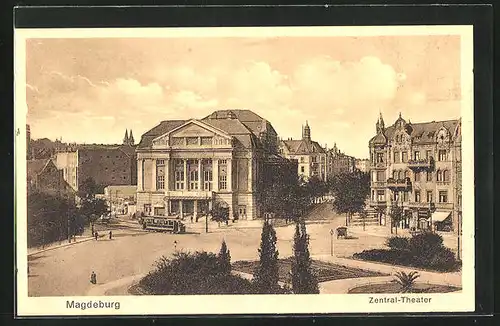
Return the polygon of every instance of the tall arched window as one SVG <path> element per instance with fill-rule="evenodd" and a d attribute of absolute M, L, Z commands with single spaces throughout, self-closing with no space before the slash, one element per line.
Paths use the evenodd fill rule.
<path fill-rule="evenodd" d="M 403 171 L 399 171 L 398 174 L 398 179 L 402 179 L 404 176 L 404 175 Z"/>
<path fill-rule="evenodd" d="M 448 182 L 449 180 L 449 172 L 448 170 L 444 170 L 443 172 L 443 176 L 441 177 L 443 177 L 443 181 Z"/>
<path fill-rule="evenodd" d="M 437 181 L 443 181 L 443 174 L 441 170 L 438 170 L 436 174 Z"/>
<path fill-rule="evenodd" d="M 405 170 L 404 175 L 405 180 L 407 178 L 409 178 L 410 174 L 409 170 Z"/>
<path fill-rule="evenodd" d="M 398 171 L 393 171 L 393 179 L 398 179 Z"/>

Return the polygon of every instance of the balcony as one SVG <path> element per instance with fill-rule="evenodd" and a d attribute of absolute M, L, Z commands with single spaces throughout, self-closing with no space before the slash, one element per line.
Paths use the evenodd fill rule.
<path fill-rule="evenodd" d="M 386 186 L 386 181 L 372 181 L 371 184 L 371 188 L 385 188 Z"/>
<path fill-rule="evenodd" d="M 434 210 L 435 208 L 435 203 L 423 202 L 410 202 L 406 205 L 410 208 L 414 208 L 429 209 Z"/>
<path fill-rule="evenodd" d="M 429 169 L 433 168 L 434 163 L 434 159 L 431 157 L 427 158 L 421 159 L 413 159 L 408 161 L 408 167 L 412 169 Z"/>
<path fill-rule="evenodd" d="M 411 183 L 410 178 L 401 179 L 397 179 L 389 178 L 387 181 L 387 187 L 391 189 L 406 189 L 411 188 Z"/>
<path fill-rule="evenodd" d="M 384 170 L 387 166 L 387 163 L 385 162 L 371 162 L 370 165 L 371 168 L 384 168 Z"/>
<path fill-rule="evenodd" d="M 454 204 L 452 203 L 435 203 L 435 208 L 438 209 L 453 210 L 454 206 Z"/>
<path fill-rule="evenodd" d="M 387 202 L 385 200 L 383 201 L 370 201 L 369 206 L 372 207 L 385 207 L 387 206 Z"/>

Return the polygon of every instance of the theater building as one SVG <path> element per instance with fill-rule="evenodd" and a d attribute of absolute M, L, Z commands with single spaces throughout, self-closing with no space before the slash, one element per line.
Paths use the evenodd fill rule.
<path fill-rule="evenodd" d="M 211 209 L 215 202 L 228 209 L 230 218 L 253 219 L 261 217 L 261 191 L 266 185 L 265 170 L 282 163 L 283 168 L 290 168 L 290 161 L 278 156 L 278 140 L 276 132 L 269 122 L 249 110 L 219 110 L 202 119 L 178 120 L 163 121 L 143 135 L 137 148 L 137 173 L 138 177 L 137 196 L 137 211 L 146 215 L 186 217 L 190 216 L 196 218 Z"/>
<path fill-rule="evenodd" d="M 428 229 L 447 231 L 458 230 L 461 208 L 461 119 L 418 123 L 412 123 L 403 119 L 400 115 L 394 124 L 386 128 L 381 114 L 376 124 L 376 134 L 369 142 L 370 158 L 371 194 L 370 202 L 371 212 L 379 218 L 380 224 L 391 226 L 389 214 L 392 205 L 398 205 L 403 208 L 404 219 L 397 225 L 401 228 Z"/>

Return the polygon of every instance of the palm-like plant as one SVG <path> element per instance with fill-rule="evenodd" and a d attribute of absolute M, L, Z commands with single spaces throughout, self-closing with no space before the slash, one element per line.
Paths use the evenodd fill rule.
<path fill-rule="evenodd" d="M 401 287 L 401 292 L 404 293 L 411 293 L 415 284 L 416 279 L 420 277 L 420 275 L 415 271 L 408 273 L 407 273 L 403 271 L 400 271 L 395 273 L 395 280 Z"/>

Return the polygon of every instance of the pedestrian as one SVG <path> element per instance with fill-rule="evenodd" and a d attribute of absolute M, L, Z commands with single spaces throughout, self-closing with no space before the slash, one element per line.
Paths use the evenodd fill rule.
<path fill-rule="evenodd" d="M 177 241 L 174 241 L 174 251 L 176 251 L 177 247 Z"/>
<path fill-rule="evenodd" d="M 92 284 L 96 284 L 97 283 L 96 279 L 96 275 L 94 271 L 92 271 L 90 279 L 90 281 Z"/>
<path fill-rule="evenodd" d="M 112 232 L 110 229 L 109 234 L 109 238 L 111 241 L 112 237 Z"/>
<path fill-rule="evenodd" d="M 98 233 L 99 232 L 95 231 L 95 239 L 97 242 L 98 238 Z"/>

